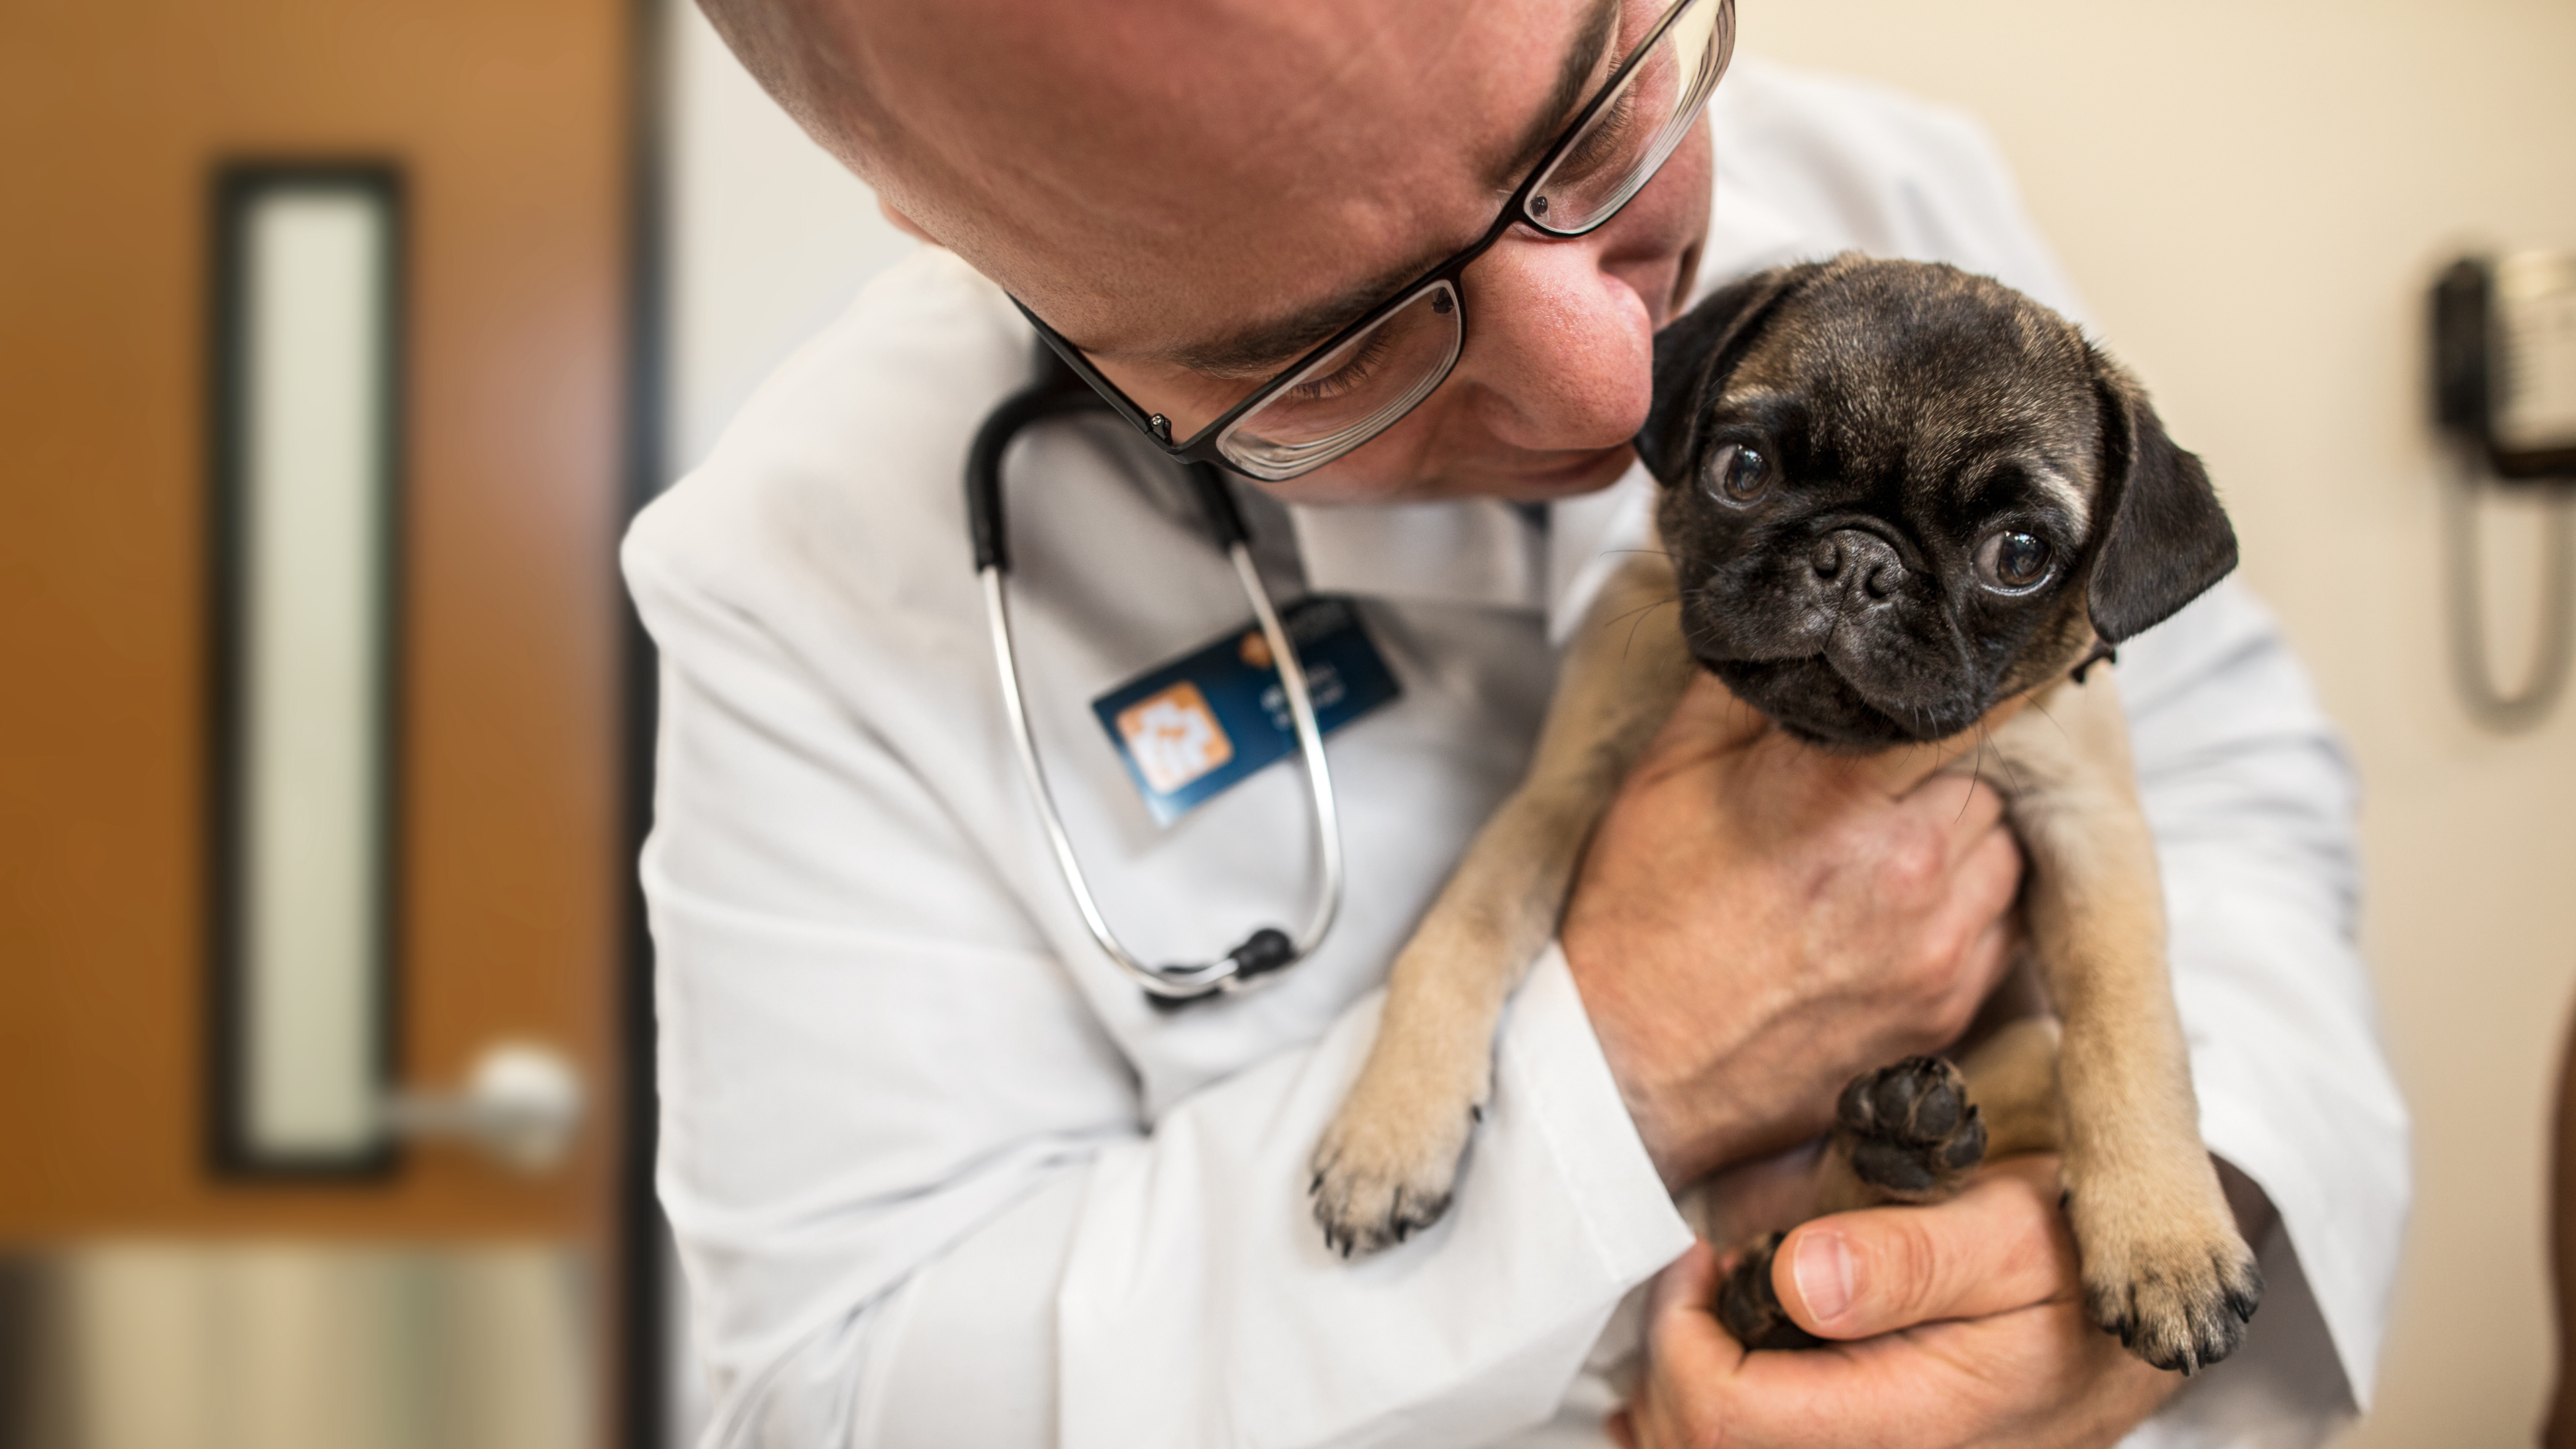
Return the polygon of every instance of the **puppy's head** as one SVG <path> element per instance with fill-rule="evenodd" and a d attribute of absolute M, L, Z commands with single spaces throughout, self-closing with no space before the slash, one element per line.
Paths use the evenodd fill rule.
<path fill-rule="evenodd" d="M 1684 632 L 1698 658 L 1741 697 L 1807 741 L 1855 751 L 1941 738 L 1968 728 L 1993 705 L 2065 672 L 2098 642 L 2112 646 L 2169 616 L 2234 568 L 2236 540 L 2197 457 L 2174 446 L 2135 381 L 2058 315 L 2000 284 L 1944 266 L 1849 257 L 1760 273 L 1713 295 L 1657 338 L 1654 404 L 1638 449 L 1663 486 L 1658 518 L 1681 585 Z"/>

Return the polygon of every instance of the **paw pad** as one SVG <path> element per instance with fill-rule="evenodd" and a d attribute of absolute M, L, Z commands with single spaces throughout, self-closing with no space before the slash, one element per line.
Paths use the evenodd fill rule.
<path fill-rule="evenodd" d="M 1987 1141 L 1984 1124 L 1976 1107 L 1968 1101 L 1964 1079 L 1953 1065 L 1937 1058 L 1917 1056 L 1855 1078 L 1842 1093 L 1837 1106 L 1837 1129 L 1847 1135 L 1853 1169 L 1863 1181 L 1901 1199 L 1943 1196 L 1982 1161 Z"/>

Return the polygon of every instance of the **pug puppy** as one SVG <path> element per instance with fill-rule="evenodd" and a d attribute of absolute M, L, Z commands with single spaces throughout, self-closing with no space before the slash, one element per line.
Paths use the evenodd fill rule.
<path fill-rule="evenodd" d="M 1394 967 L 1378 1036 L 1351 1093 L 1314 1152 L 1313 1208 L 1329 1243 L 1346 1254 L 1383 1249 L 1441 1216 L 1490 1084 L 1493 1031 L 1510 991 L 1552 934 L 1587 836 L 1696 670 L 1704 668 L 1800 742 L 1845 754 L 1931 747 L 2000 788 L 2029 866 L 2023 897 L 2032 963 L 2054 1013 L 1997 1031 L 1962 1064 L 1919 1057 L 1861 1076 L 1840 1096 L 1818 1210 L 1940 1199 L 1988 1156 L 2055 1150 L 2090 1315 L 2151 1364 L 2188 1373 L 2236 1350 L 2262 1285 L 2197 1130 L 2197 1105 L 2164 959 L 2162 900 L 2154 845 L 2139 805 L 2116 686 L 2095 664 L 2217 583 L 2237 562 L 2236 539 L 2198 459 L 2172 443 L 2137 382 L 2062 317 L 1998 283 L 1944 266 L 1846 256 L 1752 275 L 1712 296 L 1657 338 L 1654 406 L 1637 446 L 1659 483 L 1660 549 L 1622 568 L 1571 648 L 1527 778 L 1484 828 Z M 1771 1296 L 1772 1237 L 1751 1247 L 1720 1298 L 1726 1321 L 1752 1347 L 1808 1342 Z"/>

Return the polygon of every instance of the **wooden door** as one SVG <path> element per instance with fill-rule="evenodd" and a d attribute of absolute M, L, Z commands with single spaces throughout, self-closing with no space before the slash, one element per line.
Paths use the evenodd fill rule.
<path fill-rule="evenodd" d="M 537 1239 L 581 1245 L 615 1281 L 621 900 L 620 601 L 612 554 L 620 525 L 633 10 L 615 0 L 146 0 L 116 5 L 6 0 L 0 9 L 0 918 L 0 1243 L 77 1243 L 109 1236 Z M 210 601 L 215 176 L 238 160 L 368 163 L 398 176 L 402 202 L 395 715 L 392 1033 L 406 1082 L 447 1086 L 495 1039 L 538 1039 L 566 1053 L 586 1087 L 588 1110 L 568 1162 L 546 1175 L 514 1174 L 459 1146 L 406 1147 L 379 1173 L 278 1178 L 225 1173 L 210 1145 L 213 892 Z"/>

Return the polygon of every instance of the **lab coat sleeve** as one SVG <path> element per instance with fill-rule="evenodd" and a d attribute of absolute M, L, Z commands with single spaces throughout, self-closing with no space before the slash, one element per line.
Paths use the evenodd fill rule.
<path fill-rule="evenodd" d="M 2204 1377 L 2135 1444 L 2319 1443 L 2341 1418 L 2368 1405 L 2409 1202 L 2409 1120 L 2381 1047 L 2371 989 L 2354 943 L 2360 877 L 2353 833 L 2355 787 L 2347 758 L 2276 625 L 2240 583 L 2231 582 L 2120 651 L 2119 677 L 2130 719 L 2143 801 L 2157 837 L 2169 914 L 2171 964 L 2208 1146 L 2259 1184 L 2280 1215 L 2273 1242 L 2259 1244 L 2270 1288 L 2240 1358 Z"/>
<path fill-rule="evenodd" d="M 1690 1241 L 1633 1131 L 1559 957 L 1540 962 L 1501 1031 L 1497 1090 L 1450 1218 L 1410 1243 L 1363 1264 L 1329 1256 L 1305 1209 L 1303 1161 L 1366 1048 L 1379 998 L 1364 997 L 1311 1045 L 1283 1052 L 1179 1101 L 1146 1129 L 1131 1069 L 942 796 L 740 601 L 675 567 L 644 526 L 627 546 L 629 582 L 664 657 L 656 826 L 643 866 L 659 960 L 664 1137 L 658 1179 L 690 1279 L 696 1342 L 719 1401 L 713 1442 L 1031 1445 L 1471 1444 L 1546 1418 L 1621 1296 Z"/>

